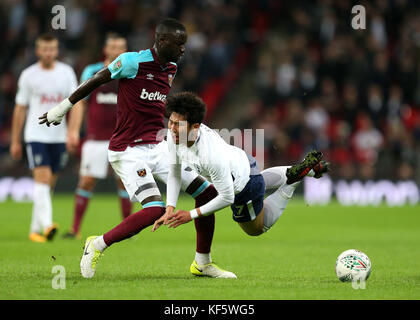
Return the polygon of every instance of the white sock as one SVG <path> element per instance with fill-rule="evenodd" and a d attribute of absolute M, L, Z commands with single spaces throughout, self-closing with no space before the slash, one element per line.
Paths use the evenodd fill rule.
<path fill-rule="evenodd" d="M 315 173 L 313 169 L 311 169 L 307 174 L 306 176 L 310 177 L 314 177 Z"/>
<path fill-rule="evenodd" d="M 33 205 L 32 210 L 32 216 L 30 228 L 30 233 L 42 233 L 43 230 L 42 229 L 40 222 L 36 213 L 35 206 L 36 205 Z"/>
<path fill-rule="evenodd" d="M 212 262 L 211 259 L 211 254 L 209 253 L 200 253 L 196 252 L 195 259 L 198 265 L 204 265 Z"/>
<path fill-rule="evenodd" d="M 275 222 L 279 219 L 286 207 L 290 198 L 286 197 L 279 189 L 269 196 L 264 200 L 264 225 L 263 227 L 265 233 L 275 224 Z"/>
<path fill-rule="evenodd" d="M 281 192 L 283 196 L 289 199 L 291 198 L 295 190 L 300 183 L 300 181 L 299 181 L 292 184 L 287 184 L 287 183 L 281 186 L 281 187 L 277 190 Z"/>
<path fill-rule="evenodd" d="M 266 185 L 266 189 L 276 189 L 285 184 L 287 179 L 286 174 L 286 170 L 291 166 L 276 166 L 278 167 L 273 167 L 265 169 L 261 173 L 264 179 Z"/>
<path fill-rule="evenodd" d="M 98 250 L 102 252 L 108 247 L 104 241 L 103 236 L 102 234 L 102 236 L 98 236 L 92 243 L 94 247 Z"/>
<path fill-rule="evenodd" d="M 35 219 L 34 225 L 42 229 L 34 232 L 42 231 L 46 228 L 51 226 L 53 222 L 52 221 L 52 205 L 50 191 L 50 185 L 36 182 L 34 184 L 34 192 L 33 209 L 34 221 Z"/>
<path fill-rule="evenodd" d="M 266 189 L 276 189 L 280 187 L 286 183 L 287 179 L 286 174 L 286 170 L 292 166 L 278 166 L 276 167 L 272 167 L 265 170 L 260 173 L 264 176 L 263 177 L 266 185 Z M 307 176 L 312 177 L 316 174 L 315 173 L 312 169 L 308 172 Z"/>

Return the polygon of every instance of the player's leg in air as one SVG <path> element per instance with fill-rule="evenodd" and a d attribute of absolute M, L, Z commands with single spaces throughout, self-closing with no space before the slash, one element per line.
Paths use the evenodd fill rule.
<path fill-rule="evenodd" d="M 137 234 L 142 230 L 151 225 L 165 213 L 165 205 L 155 180 L 155 178 L 165 181 L 168 171 L 168 154 L 166 140 L 157 145 L 143 145 L 127 148 L 128 150 L 121 152 L 109 151 L 109 159 L 114 170 L 120 176 L 129 195 L 131 200 L 141 202 L 143 209 L 132 214 L 117 226 L 101 236 L 94 236 L 88 237 L 85 243 L 84 252 L 80 264 L 82 276 L 86 278 L 94 277 L 98 260 L 105 249 L 115 243 L 129 238 Z M 214 230 L 214 215 L 210 215 L 207 219 L 199 220 L 196 225 L 197 237 L 196 261 L 206 267 L 202 275 L 213 277 L 236 277 L 231 273 L 221 269 L 211 262 L 210 251 Z M 182 177 L 184 190 L 188 189 L 196 199 L 196 203 L 207 202 L 214 197 L 215 191 L 213 186 L 208 185 L 204 182 L 200 183 L 196 179 L 197 175 L 188 170 L 183 170 Z M 148 162 L 138 159 L 148 159 Z"/>
<path fill-rule="evenodd" d="M 321 161 L 322 153 L 315 151 L 310 151 L 305 157 L 303 161 L 298 164 L 291 166 L 282 166 L 269 168 L 263 171 L 259 174 L 251 175 L 251 179 L 248 186 L 239 194 L 235 198 L 235 203 L 231 206 L 233 213 L 233 218 L 248 235 L 257 236 L 269 230 L 281 216 L 293 194 L 295 190 L 305 176 L 320 178 L 324 172 L 329 171 L 329 162 Z M 278 189 L 265 199 L 264 194 L 267 189 Z"/>
<path fill-rule="evenodd" d="M 51 195 L 57 179 L 57 172 L 64 167 L 67 161 L 67 155 L 64 143 L 57 143 L 49 144 L 33 142 L 27 144 L 27 152 L 30 168 L 32 169 L 34 181 L 34 195 L 31 224 L 30 229 L 29 240 L 36 242 L 45 242 L 48 240 L 53 240 L 58 228 L 57 224 L 53 222 L 53 213 Z"/>
<path fill-rule="evenodd" d="M 100 141 L 88 140 L 83 144 L 81 157 L 80 176 L 77 188 L 75 192 L 74 208 L 73 223 L 71 229 L 62 237 L 69 239 L 80 238 L 80 231 L 82 220 L 84 216 L 96 185 L 97 179 L 104 179 L 107 177 L 109 165 L 108 160 L 108 141 Z M 131 202 L 123 185 L 119 178 L 117 178 L 117 183 L 118 193 L 123 219 L 124 219 L 131 213 Z"/>

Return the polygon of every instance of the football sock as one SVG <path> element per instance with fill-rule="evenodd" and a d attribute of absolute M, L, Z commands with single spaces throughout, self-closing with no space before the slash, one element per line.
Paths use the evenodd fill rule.
<path fill-rule="evenodd" d="M 286 207 L 289 201 L 292 196 L 294 191 L 300 182 L 297 182 L 290 185 L 286 183 L 273 193 L 264 200 L 264 232 L 268 231 L 275 223 L 279 218 L 282 214 Z"/>
<path fill-rule="evenodd" d="M 287 179 L 286 174 L 286 170 L 291 166 L 276 166 L 278 167 L 273 167 L 265 169 L 261 173 L 264 179 L 266 185 L 266 189 L 276 189 L 285 184 Z"/>
<path fill-rule="evenodd" d="M 263 177 L 266 185 L 266 189 L 276 189 L 280 187 L 284 184 L 286 183 L 287 179 L 286 174 L 286 170 L 291 166 L 278 166 L 276 167 L 272 167 L 265 170 L 260 173 L 264 176 Z M 311 169 L 307 175 L 308 176 L 313 177 L 316 173 Z"/>
<path fill-rule="evenodd" d="M 91 192 L 78 188 L 76 191 L 75 198 L 74 217 L 72 230 L 74 233 L 78 233 L 80 228 L 81 222 L 87 208 L 87 206 L 92 195 L 92 192 Z"/>
<path fill-rule="evenodd" d="M 120 201 L 121 210 L 122 216 L 123 219 L 127 218 L 130 214 L 132 209 L 132 204 L 129 198 L 129 196 L 126 190 L 119 189 L 118 192 L 119 197 Z"/>
<path fill-rule="evenodd" d="M 109 246 L 116 242 L 122 241 L 135 235 L 145 228 L 151 225 L 165 213 L 165 207 L 148 207 L 130 215 L 119 224 L 115 227 L 103 235 L 103 239 L 106 245 Z"/>
<path fill-rule="evenodd" d="M 108 247 L 105 242 L 103 236 L 98 236 L 92 243 L 94 247 L 98 250 L 102 252 Z"/>
<path fill-rule="evenodd" d="M 280 191 L 285 197 L 289 199 L 292 197 L 295 190 L 300 183 L 302 181 L 298 181 L 292 184 L 288 184 L 286 183 L 279 188 L 278 191 Z"/>
<path fill-rule="evenodd" d="M 210 263 L 211 263 L 211 254 L 209 253 L 205 253 L 205 254 L 197 252 L 196 251 L 195 260 L 198 265 L 204 265 Z"/>
<path fill-rule="evenodd" d="M 34 199 L 32 209 L 32 215 L 30 229 L 30 233 L 38 233 L 42 232 L 42 228 L 39 217 L 38 218 L 37 211 L 37 207 L 35 204 L 35 197 Z"/>
<path fill-rule="evenodd" d="M 33 213 L 34 217 L 33 222 L 34 220 L 34 228 L 35 226 L 39 229 L 32 232 L 39 232 L 52 225 L 52 205 L 50 191 L 50 186 L 47 184 L 35 182 L 34 187 Z"/>
<path fill-rule="evenodd" d="M 278 190 L 269 196 L 264 200 L 264 223 L 263 227 L 265 233 L 275 224 L 275 222 L 279 219 L 287 205 L 289 198 L 287 198 Z"/>
<path fill-rule="evenodd" d="M 215 215 L 211 213 L 210 215 L 201 217 L 194 220 L 196 231 L 196 252 L 205 254 L 209 254 L 211 250 L 212 241 L 215 227 Z M 213 185 L 209 185 L 204 191 L 195 198 L 195 207 L 197 208 L 205 204 L 217 196 L 217 192 Z"/>

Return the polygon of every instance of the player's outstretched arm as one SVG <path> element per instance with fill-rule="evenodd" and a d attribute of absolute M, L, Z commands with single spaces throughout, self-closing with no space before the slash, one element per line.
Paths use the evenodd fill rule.
<path fill-rule="evenodd" d="M 64 116 L 73 106 L 76 103 L 87 96 L 95 89 L 101 85 L 108 82 L 112 80 L 111 76 L 111 72 L 105 67 L 94 75 L 94 76 L 81 84 L 70 96 L 70 97 L 64 100 L 58 105 L 53 108 L 46 113 L 39 117 L 39 124 L 45 124 L 49 127 L 51 123 L 55 125 L 60 124 Z"/>

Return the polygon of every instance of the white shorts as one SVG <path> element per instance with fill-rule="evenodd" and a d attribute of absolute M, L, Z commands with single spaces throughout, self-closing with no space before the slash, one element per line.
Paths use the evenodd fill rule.
<path fill-rule="evenodd" d="M 109 141 L 100 141 L 88 140 L 83 144 L 82 149 L 81 155 L 80 176 L 87 176 L 99 179 L 103 179 L 107 177 L 108 173 L 109 164 L 108 159 L 108 149 Z"/>
<path fill-rule="evenodd" d="M 108 158 L 111 165 L 122 181 L 130 197 L 131 201 L 138 201 L 141 203 L 149 197 L 158 196 L 162 196 L 156 184 L 156 179 L 166 184 L 169 168 L 168 162 L 169 156 L 167 141 L 163 141 L 158 144 L 152 144 L 138 145 L 130 147 L 123 151 L 116 151 L 108 150 Z M 189 185 L 200 176 L 194 170 L 187 170 L 183 167 L 181 175 L 182 183 L 181 189 L 185 191 Z M 210 183 L 205 180 L 194 195 L 195 196 L 205 190 Z M 154 205 L 163 205 L 160 200 L 161 203 L 146 204 L 149 206 Z M 143 203 L 143 208 L 146 207 Z"/>

